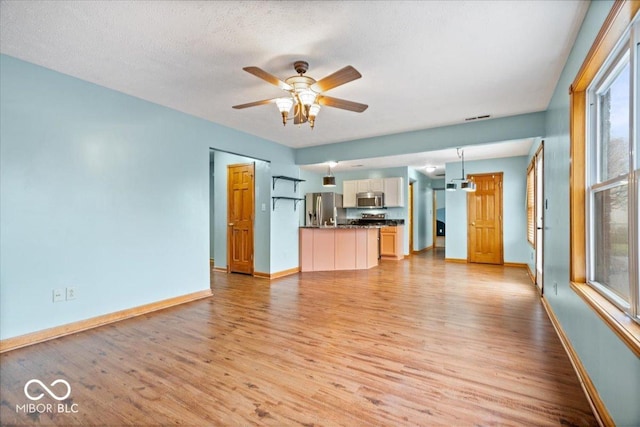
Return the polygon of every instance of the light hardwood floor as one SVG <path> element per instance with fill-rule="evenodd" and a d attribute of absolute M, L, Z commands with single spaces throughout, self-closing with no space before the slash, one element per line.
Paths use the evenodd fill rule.
<path fill-rule="evenodd" d="M 116 425 L 230 425 L 312 426 L 489 425 L 597 425 L 573 369 L 524 269 L 505 267 L 446 263 L 432 251 L 397 261 L 383 261 L 380 267 L 364 271 L 303 273 L 271 281 L 241 275 L 212 273 L 213 297 L 0 355 L 1 424 Z M 47 386 L 58 377 L 69 382 L 72 395 L 62 403 L 77 413 L 16 414 L 16 405 L 28 403 L 23 390 L 28 379 L 41 379 Z M 46 394 L 38 403 L 59 403 Z M 37 383 L 30 386 L 31 395 L 39 394 Z M 59 384 L 50 388 L 60 394 L 64 387 Z"/>

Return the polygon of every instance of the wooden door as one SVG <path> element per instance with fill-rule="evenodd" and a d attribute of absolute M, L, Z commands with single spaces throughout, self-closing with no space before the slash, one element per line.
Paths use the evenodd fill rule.
<path fill-rule="evenodd" d="M 254 248 L 253 231 L 254 223 L 254 164 L 249 164 L 228 165 L 227 188 L 228 203 L 227 212 L 228 221 L 227 242 L 227 272 L 234 272 L 252 274 L 254 267 L 253 262 Z"/>
<path fill-rule="evenodd" d="M 470 175 L 467 178 L 476 182 L 476 191 L 467 194 L 468 228 L 468 261 L 474 263 L 503 264 L 503 241 L 502 218 L 502 189 L 503 173 L 497 173 Z"/>

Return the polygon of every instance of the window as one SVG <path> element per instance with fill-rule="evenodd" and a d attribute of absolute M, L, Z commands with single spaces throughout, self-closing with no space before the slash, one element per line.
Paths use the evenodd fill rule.
<path fill-rule="evenodd" d="M 638 280 L 630 266 L 631 247 L 629 238 L 631 213 L 636 209 L 629 202 L 633 179 L 632 165 L 633 160 L 630 145 L 632 126 L 630 118 L 632 106 L 630 62 L 629 37 L 622 44 L 625 48 L 608 67 L 603 68 L 588 90 L 588 113 L 586 163 L 587 175 L 586 213 L 587 217 L 586 237 L 587 241 L 587 282 L 622 310 L 637 318 L 638 304 L 632 297 L 631 283 L 637 284 Z"/>
<path fill-rule="evenodd" d="M 527 173 L 526 205 L 527 211 L 527 240 L 531 245 L 535 246 L 535 172 L 535 155 L 528 168 Z"/>
<path fill-rule="evenodd" d="M 638 114 L 640 110 L 640 23 L 638 2 L 623 1 L 614 3 L 611 12 L 571 87 L 571 182 L 570 205 L 571 261 L 570 272 L 572 287 L 640 358 L 640 263 L 639 259 L 640 235 L 640 134 Z"/>

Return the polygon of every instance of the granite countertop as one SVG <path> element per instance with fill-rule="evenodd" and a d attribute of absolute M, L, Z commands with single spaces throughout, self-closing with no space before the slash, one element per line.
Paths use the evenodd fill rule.
<path fill-rule="evenodd" d="M 333 226 L 329 225 L 325 226 L 301 226 L 298 228 L 324 229 L 349 229 L 372 228 L 379 228 L 386 227 L 386 225 L 357 225 L 343 224 L 339 224 L 341 225 Z"/>
<path fill-rule="evenodd" d="M 393 226 L 404 225 L 404 220 L 400 219 L 398 220 L 385 220 L 385 224 L 339 224 L 336 226 L 329 225 L 323 226 L 300 226 L 300 228 L 305 228 L 338 229 L 348 229 L 371 228 L 380 228 Z"/>

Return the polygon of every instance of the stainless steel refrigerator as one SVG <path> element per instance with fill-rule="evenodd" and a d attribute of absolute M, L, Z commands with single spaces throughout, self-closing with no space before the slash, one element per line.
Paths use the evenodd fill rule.
<path fill-rule="evenodd" d="M 346 222 L 346 210 L 343 206 L 343 195 L 332 192 L 323 192 L 319 193 L 307 193 L 305 200 L 305 226 L 332 226 Z"/>

